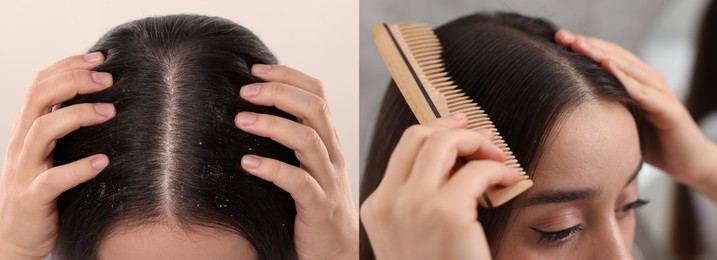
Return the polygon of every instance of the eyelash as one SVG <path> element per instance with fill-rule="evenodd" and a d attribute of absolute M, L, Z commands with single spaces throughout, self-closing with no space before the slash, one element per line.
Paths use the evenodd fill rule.
<path fill-rule="evenodd" d="M 562 230 L 554 232 L 548 232 L 540 230 L 536 228 L 530 227 L 531 229 L 540 234 L 540 239 L 539 237 L 538 243 L 551 244 L 569 239 L 572 235 L 582 230 L 582 227 L 579 225 L 575 225 L 575 226 Z"/>
<path fill-rule="evenodd" d="M 558 242 L 564 241 L 568 239 L 573 235 L 583 229 L 580 225 L 576 225 L 569 228 L 563 230 L 552 232 L 543 231 L 534 227 L 530 227 L 531 229 L 540 234 L 540 239 L 539 237 L 538 243 L 548 244 L 552 244 Z M 648 204 L 650 200 L 643 199 L 639 199 L 622 207 L 616 210 L 616 212 L 621 213 L 626 213 L 632 210 L 637 209 Z"/>
<path fill-rule="evenodd" d="M 616 210 L 617 213 L 626 213 L 632 210 L 634 210 L 649 204 L 650 201 L 646 199 L 639 199 L 622 207 Z"/>

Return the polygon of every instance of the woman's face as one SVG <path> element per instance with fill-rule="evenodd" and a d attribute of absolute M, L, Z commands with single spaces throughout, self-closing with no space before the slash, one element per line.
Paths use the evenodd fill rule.
<path fill-rule="evenodd" d="M 635 227 L 635 216 L 633 208 L 642 204 L 638 197 L 635 177 L 642 163 L 638 133 L 634 119 L 625 107 L 614 102 L 586 102 L 565 116 L 545 145 L 539 163 L 533 173 L 534 186 L 516 203 L 498 251 L 498 259 L 616 259 L 631 258 L 631 250 Z"/>
<path fill-rule="evenodd" d="M 244 259 L 255 259 L 255 250 L 247 240 L 236 234 L 203 227 L 195 227 L 190 232 L 177 227 L 170 227 L 164 224 L 153 224 L 125 232 L 120 232 L 109 236 L 102 241 L 98 253 L 98 259 L 102 260 L 137 259 L 170 259 L 174 260 L 207 259 L 227 260 Z"/>

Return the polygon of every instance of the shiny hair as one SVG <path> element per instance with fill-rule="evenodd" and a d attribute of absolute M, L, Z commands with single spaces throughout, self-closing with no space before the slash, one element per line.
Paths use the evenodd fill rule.
<path fill-rule="evenodd" d="M 638 121 L 641 117 L 639 111 L 618 79 L 588 57 L 573 52 L 553 42 L 557 27 L 547 20 L 509 13 L 483 14 L 479 13 L 459 18 L 437 28 L 435 32 L 443 47 L 443 55 L 447 71 L 458 86 L 486 111 L 507 143 L 530 176 L 535 179 L 532 172 L 540 160 L 541 148 L 564 114 L 581 104 L 589 101 L 616 102 L 625 106 Z M 360 202 L 364 201 L 377 187 L 384 175 L 389 158 L 404 130 L 418 122 L 393 82 L 386 91 L 377 120 L 361 187 Z M 494 209 L 478 208 L 480 220 L 494 255 L 499 246 L 502 233 L 513 210 L 513 201 Z M 360 237 L 361 259 L 375 259 L 363 226 L 362 226 Z"/>
<path fill-rule="evenodd" d="M 62 104 L 66 106 L 81 103 L 108 102 L 116 105 L 116 117 L 100 125 L 84 127 L 58 140 L 54 153 L 54 165 L 61 165 L 98 153 L 108 154 L 111 162 L 97 177 L 62 194 L 58 199 L 59 217 L 59 237 L 54 255 L 62 259 L 96 259 L 101 240 L 113 233 L 153 224 L 175 225 L 188 230 L 200 226 L 233 232 L 247 239 L 256 250 L 258 259 L 288 259 L 296 257 L 293 241 L 293 229 L 296 211 L 291 196 L 271 183 L 248 174 L 240 167 L 240 160 L 246 153 L 272 158 L 298 166 L 299 162 L 291 150 L 269 139 L 248 134 L 234 126 L 234 119 L 239 111 L 249 111 L 297 119 L 275 108 L 254 105 L 238 96 L 240 86 L 261 81 L 250 73 L 251 66 L 258 63 L 274 64 L 278 61 L 267 48 L 251 31 L 227 19 L 194 15 L 173 15 L 136 20 L 119 26 L 106 33 L 89 51 L 101 51 L 107 60 L 94 70 L 113 74 L 114 85 L 101 93 L 78 96 Z"/>
<path fill-rule="evenodd" d="M 717 50 L 713 47 L 717 45 L 717 1 L 712 0 L 708 5 L 702 17 L 702 21 L 698 33 L 695 60 L 690 89 L 687 96 L 685 105 L 693 118 L 698 123 L 717 111 L 717 105 L 714 101 L 717 96 L 717 77 L 714 73 L 717 69 Z M 699 259 L 706 251 L 707 245 L 703 238 L 703 232 L 699 224 L 701 220 L 699 219 L 696 206 L 690 194 L 690 190 L 685 184 L 675 183 L 675 196 L 672 203 L 673 207 L 673 212 L 670 244 L 676 256 L 684 260 Z"/>

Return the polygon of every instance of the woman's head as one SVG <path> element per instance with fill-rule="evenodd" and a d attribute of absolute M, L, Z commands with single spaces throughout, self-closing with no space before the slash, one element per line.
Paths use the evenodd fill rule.
<path fill-rule="evenodd" d="M 444 48 L 443 57 L 450 76 L 464 92 L 482 106 L 535 183 L 533 188 L 509 203 L 496 209 L 479 209 L 479 218 L 495 256 L 521 259 L 535 257 L 564 258 L 584 253 L 583 249 L 598 249 L 594 245 L 603 246 L 603 252 L 614 256 L 630 249 L 635 216 L 616 211 L 635 201 L 637 193 L 632 178 L 641 161 L 640 144 L 636 121 L 638 110 L 619 81 L 598 64 L 587 57 L 574 53 L 554 43 L 555 26 L 544 20 L 513 14 L 500 13 L 495 15 L 479 14 L 462 17 L 434 30 Z M 395 86 L 389 86 L 380 111 L 362 185 L 361 196 L 362 201 L 376 188 L 382 177 L 390 154 L 404 130 L 417 122 Z M 371 250 L 362 231 L 362 257 Z M 556 241 L 567 236 L 568 240 Z"/>
<path fill-rule="evenodd" d="M 62 105 L 67 106 L 78 103 L 101 102 L 113 103 L 118 111 L 115 119 L 101 125 L 82 128 L 58 140 L 54 155 L 55 164 L 60 165 L 98 153 L 108 154 L 111 164 L 95 178 L 63 194 L 58 201 L 60 216 L 60 231 L 56 255 L 64 259 L 125 259 L 131 254 L 149 257 L 149 253 L 186 258 L 236 259 L 241 256 L 254 255 L 260 259 L 284 259 L 294 257 L 293 228 L 295 213 L 294 203 L 289 195 L 272 184 L 247 174 L 240 166 L 242 156 L 249 153 L 277 159 L 295 165 L 299 164 L 291 150 L 268 139 L 247 134 L 234 126 L 234 118 L 240 110 L 292 117 L 274 108 L 254 106 L 238 96 L 240 86 L 260 81 L 249 72 L 253 63 L 274 64 L 276 59 L 256 36 L 245 28 L 225 19 L 191 15 L 175 15 L 142 19 L 119 26 L 104 35 L 90 51 L 102 51 L 107 60 L 95 70 L 113 74 L 115 85 L 100 93 L 76 97 Z"/>

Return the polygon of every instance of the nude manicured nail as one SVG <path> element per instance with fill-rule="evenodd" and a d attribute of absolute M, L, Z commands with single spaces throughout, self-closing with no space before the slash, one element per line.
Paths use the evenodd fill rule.
<path fill-rule="evenodd" d="M 520 174 L 518 170 L 518 169 L 511 167 L 510 168 L 510 172 L 509 174 L 514 176 L 511 177 L 517 179 L 520 178 Z"/>
<path fill-rule="evenodd" d="M 241 164 L 246 168 L 252 169 L 257 168 L 260 164 L 261 163 L 260 159 L 255 156 L 249 155 L 245 155 L 241 160 Z"/>
<path fill-rule="evenodd" d="M 451 118 L 457 121 L 460 121 L 466 119 L 466 115 L 461 113 L 456 113 L 458 114 L 451 114 L 450 117 Z"/>
<path fill-rule="evenodd" d="M 257 117 L 258 116 L 254 113 L 248 112 L 243 112 L 238 114 L 238 121 L 239 125 L 243 126 L 247 126 L 251 125 L 256 121 Z"/>
<path fill-rule="evenodd" d="M 83 56 L 84 60 L 89 63 L 94 63 L 100 60 L 101 60 L 102 56 L 103 56 L 101 52 L 92 52 L 94 53 L 90 53 Z"/>
<path fill-rule="evenodd" d="M 467 121 L 467 118 L 465 114 L 460 113 L 456 114 L 452 114 L 448 117 L 452 119 L 452 122 L 450 123 L 452 127 L 461 127 L 465 125 Z"/>
<path fill-rule="evenodd" d="M 241 96 L 246 97 L 251 97 L 256 96 L 259 92 L 261 88 L 261 84 L 255 83 L 257 84 L 252 84 L 244 86 L 240 91 Z"/>
<path fill-rule="evenodd" d="M 92 77 L 94 81 L 100 84 L 107 85 L 113 84 L 112 83 L 112 76 L 110 73 L 102 72 L 92 72 Z"/>
<path fill-rule="evenodd" d="M 105 168 L 109 163 L 108 159 L 105 157 L 98 157 L 94 159 L 91 162 L 92 167 L 97 170 L 101 170 Z"/>
<path fill-rule="evenodd" d="M 271 65 L 261 64 L 254 64 L 252 70 L 255 72 L 260 74 L 264 74 L 271 70 Z"/>
<path fill-rule="evenodd" d="M 105 103 L 98 103 L 100 104 L 95 104 L 95 111 L 99 114 L 103 116 L 109 116 L 113 113 L 114 109 L 114 108 L 113 104 Z"/>
<path fill-rule="evenodd" d="M 492 138 L 493 136 L 493 134 L 491 130 L 489 129 L 477 129 L 476 131 L 482 135 L 488 137 L 488 138 Z"/>

